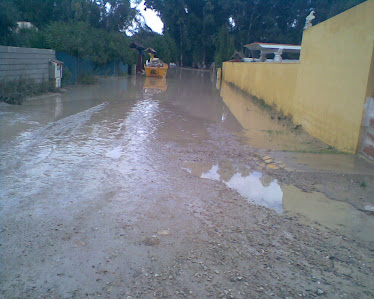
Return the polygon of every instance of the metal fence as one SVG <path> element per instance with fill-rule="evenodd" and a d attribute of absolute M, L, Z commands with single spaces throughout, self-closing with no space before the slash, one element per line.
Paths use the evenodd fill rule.
<path fill-rule="evenodd" d="M 114 76 L 118 76 L 128 74 L 128 65 L 120 61 L 113 61 L 104 65 L 99 65 L 90 60 L 77 57 L 71 55 L 65 52 L 56 52 L 56 59 L 64 62 L 64 66 L 65 70 L 64 74 L 66 77 L 68 73 L 70 78 L 65 78 L 64 83 L 67 84 L 75 84 L 79 80 L 80 76 L 89 75 Z"/>

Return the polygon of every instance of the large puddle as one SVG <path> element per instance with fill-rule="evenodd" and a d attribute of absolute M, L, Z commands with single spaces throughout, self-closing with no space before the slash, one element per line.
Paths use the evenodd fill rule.
<path fill-rule="evenodd" d="M 64 203 L 67 194 L 75 198 L 88 197 L 114 188 L 128 189 L 135 194 L 143 194 L 145 189 L 160 190 L 167 184 L 161 181 L 161 177 L 167 177 L 152 147 L 154 141 L 161 137 L 168 142 L 180 142 L 184 144 L 209 142 L 212 138 L 208 128 L 212 125 L 242 136 L 245 141 L 255 147 L 275 150 L 318 151 L 325 146 L 301 131 L 295 130 L 282 120 L 275 118 L 240 92 L 223 82 L 220 96 L 214 85 L 214 77 L 210 73 L 185 70 L 171 70 L 169 78 L 160 80 L 135 77 L 101 79 L 95 86 L 76 86 L 64 93 L 48 95 L 28 100 L 21 106 L 11 106 L 0 102 L 1 129 L 1 149 L 2 193 L 15 202 L 19 199 L 33 197 L 47 198 L 52 185 L 54 198 Z M 275 179 L 245 167 L 236 166 L 226 161 L 216 165 L 206 164 L 185 165 L 187 170 L 198 177 L 222 182 L 250 201 L 275 210 L 279 213 L 299 213 L 328 227 L 372 241 L 374 224 L 372 218 L 347 204 L 330 200 L 320 193 L 306 193 L 292 186 L 282 185 Z M 340 164 L 345 165 L 341 170 L 361 168 L 351 156 L 341 155 L 332 156 L 327 155 L 307 160 L 309 167 L 332 169 Z M 279 158 L 296 169 L 304 167 L 307 162 L 295 154 L 283 153 Z M 348 157 L 348 163 L 341 157 Z"/>
<path fill-rule="evenodd" d="M 240 134 L 247 143 L 254 147 L 264 149 L 295 151 L 305 151 L 318 152 L 328 147 L 323 144 L 300 129 L 295 129 L 295 126 L 278 115 L 269 113 L 269 109 L 257 103 L 247 95 L 223 81 L 221 87 L 221 96 L 224 102 L 238 121 L 242 127 Z"/>
<path fill-rule="evenodd" d="M 184 169 L 191 174 L 201 178 L 216 181 L 220 181 L 230 188 L 237 191 L 242 197 L 251 202 L 272 209 L 281 214 L 300 214 L 306 217 L 312 222 L 316 222 L 330 229 L 338 231 L 353 238 L 355 238 L 365 241 L 374 241 L 374 217 L 357 210 L 349 204 L 329 199 L 324 194 L 316 192 L 310 193 L 305 192 L 294 186 L 281 184 L 275 179 L 269 176 L 256 171 L 252 171 L 248 168 L 243 166 L 236 166 L 227 161 L 223 161 L 218 164 L 214 165 L 207 163 L 190 163 L 186 164 Z"/>

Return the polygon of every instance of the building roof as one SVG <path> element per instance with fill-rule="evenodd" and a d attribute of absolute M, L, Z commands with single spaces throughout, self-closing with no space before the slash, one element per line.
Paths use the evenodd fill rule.
<path fill-rule="evenodd" d="M 256 42 L 254 43 L 248 44 L 243 47 L 245 47 L 251 50 L 267 51 L 271 51 L 273 52 L 282 49 L 284 53 L 285 52 L 298 53 L 301 51 L 301 45 L 284 44 L 266 43 L 260 43 Z"/>
<path fill-rule="evenodd" d="M 53 63 L 60 64 L 61 65 L 65 63 L 56 59 L 50 59 L 49 61 Z"/>
<path fill-rule="evenodd" d="M 135 41 L 130 44 L 130 48 L 134 48 L 139 50 L 143 50 L 146 49 L 142 44 L 136 41 Z"/>
<path fill-rule="evenodd" d="M 155 54 L 158 52 L 152 48 L 151 49 L 150 47 L 146 49 L 145 52 Z"/>

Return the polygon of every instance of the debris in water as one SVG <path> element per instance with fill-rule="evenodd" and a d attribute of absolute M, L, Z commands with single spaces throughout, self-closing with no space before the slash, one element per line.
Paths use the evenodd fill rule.
<path fill-rule="evenodd" d="M 155 237 L 148 237 L 150 238 L 146 238 L 144 241 L 144 244 L 147 246 L 155 246 L 160 244 L 160 240 Z"/>
<path fill-rule="evenodd" d="M 165 229 L 167 230 L 162 230 L 156 233 L 159 235 L 167 236 L 171 234 L 169 229 Z"/>
<path fill-rule="evenodd" d="M 275 170 L 278 170 L 279 168 L 279 167 L 273 164 L 269 164 L 268 163 L 267 168 Z"/>
<path fill-rule="evenodd" d="M 81 246 L 86 246 L 86 243 L 82 241 L 78 240 L 74 242 L 76 243 L 74 244 Z"/>
<path fill-rule="evenodd" d="M 285 163 L 281 162 L 280 163 L 279 161 L 278 166 L 282 168 L 286 168 L 287 166 Z"/>

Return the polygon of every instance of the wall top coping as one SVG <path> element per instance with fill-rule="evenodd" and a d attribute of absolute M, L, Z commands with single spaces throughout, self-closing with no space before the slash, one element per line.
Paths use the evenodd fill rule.
<path fill-rule="evenodd" d="M 47 49 L 29 48 L 16 47 L 4 46 L 0 46 L 0 53 L 28 53 L 47 54 L 54 55 L 55 53 L 55 51 L 51 49 Z"/>
<path fill-rule="evenodd" d="M 282 44 L 266 43 L 259 43 L 255 42 L 257 43 L 253 43 L 245 45 L 244 47 L 248 48 L 250 50 L 261 50 L 259 51 L 267 50 L 276 51 L 281 49 L 284 52 L 300 52 L 301 50 L 301 45 Z"/>

